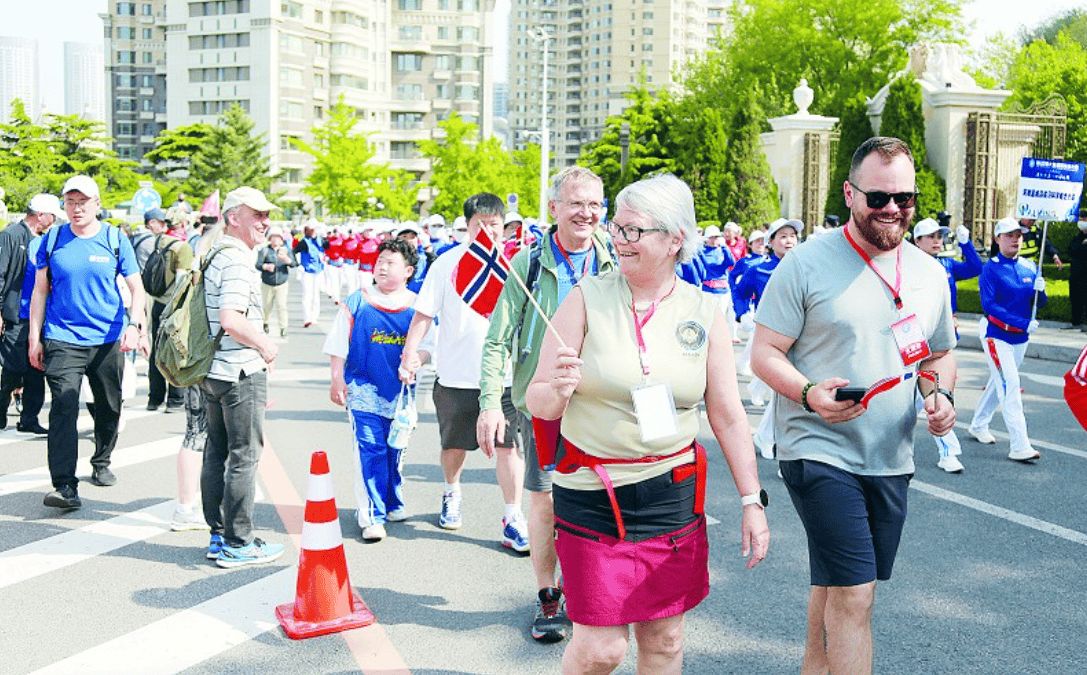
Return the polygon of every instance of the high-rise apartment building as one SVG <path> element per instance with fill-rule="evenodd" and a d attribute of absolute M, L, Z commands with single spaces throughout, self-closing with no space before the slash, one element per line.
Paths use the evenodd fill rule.
<path fill-rule="evenodd" d="M 490 67 L 494 44 L 489 28 L 495 0 L 214 0 L 201 2 L 166 0 L 166 46 L 167 119 L 170 127 L 215 121 L 215 116 L 237 101 L 255 121 L 254 133 L 266 133 L 273 170 L 284 172 L 280 187 L 287 190 L 287 198 L 307 202 L 300 189 L 311 158 L 294 147 L 290 139 L 312 140 L 312 128 L 323 123 L 330 109 L 340 99 L 355 112 L 361 131 L 369 131 L 379 160 L 422 176 L 430 169 L 428 161 L 419 156 L 417 141 L 433 138 L 438 123 L 453 110 L 480 126 L 483 135 L 491 134 L 493 102 Z"/>
<path fill-rule="evenodd" d="M 101 122 L 105 122 L 105 92 L 103 46 L 99 43 L 90 44 L 86 43 L 64 42 L 64 75 L 65 115 L 82 115 L 87 119 Z"/>
<path fill-rule="evenodd" d="M 710 35 L 709 8 L 720 17 L 725 0 L 535 0 L 512 0 L 509 40 L 509 119 L 519 148 L 529 141 L 537 142 L 541 119 L 540 95 L 543 88 L 543 44 L 528 33 L 541 27 L 551 39 L 547 78 L 547 110 L 552 152 L 558 167 L 574 164 L 582 146 L 601 137 L 608 116 L 621 113 L 629 103 L 623 95 L 642 78 L 651 89 L 674 86 L 674 70 L 706 49 Z"/>
<path fill-rule="evenodd" d="M 108 133 L 114 140 L 114 149 L 121 158 L 139 160 L 154 147 L 154 139 L 166 126 L 166 46 L 164 29 L 166 0 L 110 1 L 108 12 L 100 15 L 104 29 L 104 61 L 108 99 L 105 117 Z"/>
<path fill-rule="evenodd" d="M 37 118 L 41 108 L 39 81 L 38 50 L 37 40 L 26 38 L 0 36 L 0 123 L 6 123 L 10 120 L 11 104 L 14 99 L 20 99 L 24 104 L 26 113 L 33 119 Z"/>

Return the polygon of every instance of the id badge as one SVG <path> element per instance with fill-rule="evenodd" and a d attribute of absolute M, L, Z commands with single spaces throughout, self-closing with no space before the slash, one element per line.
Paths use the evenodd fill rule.
<path fill-rule="evenodd" d="M 642 442 L 646 443 L 678 435 L 678 420 L 675 409 L 674 399 L 670 388 L 664 383 L 653 384 L 649 383 L 633 388 L 631 392 L 634 410 L 640 429 Z"/>
<path fill-rule="evenodd" d="M 891 330 L 902 359 L 904 366 L 909 366 L 930 356 L 931 352 L 930 348 L 917 319 L 916 315 L 911 315 L 892 324 Z"/>

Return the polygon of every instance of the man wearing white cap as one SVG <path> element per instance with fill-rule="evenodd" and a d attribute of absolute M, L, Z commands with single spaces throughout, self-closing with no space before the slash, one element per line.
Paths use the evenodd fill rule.
<path fill-rule="evenodd" d="M 964 258 L 960 261 L 953 257 L 942 257 L 938 255 L 943 249 L 945 239 L 951 228 L 942 225 L 932 218 L 926 218 L 918 223 L 913 229 L 913 242 L 923 251 L 933 256 L 945 269 L 949 285 L 953 316 L 957 310 L 957 281 L 977 277 L 981 272 L 983 264 L 969 236 L 969 232 L 965 226 L 960 225 L 956 232 L 956 238 Z M 965 469 L 958 457 L 961 453 L 961 447 L 956 433 L 952 430 L 944 436 L 932 436 L 939 452 L 938 467 L 949 473 L 960 473 Z M 923 401 L 918 395 L 917 401 L 918 411 L 923 407 Z"/>
<path fill-rule="evenodd" d="M 0 363 L 4 367 L 0 379 L 0 429 L 6 428 L 8 407 L 12 394 L 17 388 L 22 387 L 22 411 L 16 427 L 18 431 L 39 434 L 48 433 L 37 420 L 44 401 L 44 375 L 39 369 L 29 367 L 28 352 L 29 320 L 21 317 L 23 291 L 31 242 L 52 225 L 64 213 L 56 196 L 45 194 L 38 194 L 30 200 L 26 217 L 19 222 L 0 231 L 0 308 L 3 334 L 0 340 Z M 31 266 L 31 280 L 35 272 Z"/>
<path fill-rule="evenodd" d="M 1020 389 L 1019 366 L 1024 358 L 1030 334 L 1038 328 L 1038 322 L 1032 318 L 1032 305 L 1036 301 L 1039 308 L 1046 304 L 1045 282 L 1033 261 L 1020 257 L 1019 253 L 1027 228 L 1009 216 L 997 222 L 994 232 L 994 239 L 999 252 L 984 265 L 979 279 L 979 292 L 984 316 L 981 336 L 990 371 L 989 381 L 977 405 L 968 431 L 981 444 L 994 444 L 996 439 L 989 430 L 989 424 L 1000 404 L 1010 439 L 1009 459 L 1022 462 L 1032 462 L 1040 458 L 1040 453 L 1033 448 L 1028 437 Z"/>
<path fill-rule="evenodd" d="M 209 374 L 201 385 L 205 395 L 208 427 L 201 482 L 204 517 L 212 532 L 206 556 L 225 568 L 269 562 L 282 555 L 283 545 L 269 544 L 252 535 L 256 472 L 263 446 L 263 428 L 268 372 L 279 348 L 263 331 L 263 316 L 259 277 L 254 265 L 254 249 L 265 242 L 270 209 L 275 208 L 258 189 L 243 186 L 229 193 L 223 203 L 224 236 L 210 256 L 205 276 L 206 304 L 212 337 L 223 331 Z"/>
<path fill-rule="evenodd" d="M 150 351 L 145 320 L 145 296 L 135 255 L 129 240 L 115 227 L 104 224 L 96 218 L 101 205 L 98 185 L 89 176 L 77 175 L 67 180 L 61 193 L 70 224 L 52 228 L 39 246 L 35 260 L 36 278 L 30 306 L 28 346 L 30 365 L 43 370 L 52 396 L 48 435 L 48 461 L 54 490 L 44 497 L 45 506 L 70 509 L 81 507 L 75 472 L 78 454 L 77 423 L 81 382 L 86 375 L 95 401 L 94 430 L 95 451 L 91 459 L 91 484 L 110 487 L 117 479 L 109 468 L 111 453 L 116 443 L 121 406 L 122 353 L 138 348 L 146 357 Z M 131 318 L 126 320 L 124 303 L 116 279 L 123 276 L 131 295 Z"/>

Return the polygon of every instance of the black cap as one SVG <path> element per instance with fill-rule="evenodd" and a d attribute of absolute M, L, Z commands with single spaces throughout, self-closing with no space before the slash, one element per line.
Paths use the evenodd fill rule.
<path fill-rule="evenodd" d="M 840 217 L 834 214 L 830 214 L 825 217 L 824 222 L 832 227 L 838 227 L 840 224 Z"/>
<path fill-rule="evenodd" d="M 945 227 L 950 223 L 951 219 L 951 214 L 945 211 L 941 211 L 936 214 L 936 219 L 940 226 Z"/>

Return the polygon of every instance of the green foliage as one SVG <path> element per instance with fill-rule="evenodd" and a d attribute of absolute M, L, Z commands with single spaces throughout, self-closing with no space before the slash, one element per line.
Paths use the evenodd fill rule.
<path fill-rule="evenodd" d="M 353 108 L 344 104 L 342 95 L 336 104 L 331 108 L 326 123 L 313 128 L 313 144 L 292 138 L 295 146 L 312 157 L 314 161 L 313 171 L 307 176 L 303 191 L 321 203 L 328 214 L 344 216 L 357 215 L 369 218 L 383 215 L 396 219 L 405 219 L 412 213 L 415 191 L 411 189 L 412 176 L 405 172 L 391 169 L 388 164 L 377 164 L 372 161 L 376 151 L 369 140 L 370 133 L 354 131 L 357 123 Z"/>
<path fill-rule="evenodd" d="M 696 218 L 703 220 L 716 220 L 720 215 L 718 207 L 720 200 L 724 166 L 727 159 L 728 136 L 720 112 L 714 109 L 699 109 L 677 116 L 674 133 L 679 151 L 676 173 L 691 186 L 695 203 Z M 689 112 L 681 108 L 682 113 Z"/>
<path fill-rule="evenodd" d="M 1069 8 L 1055 14 L 1034 28 L 1029 30 L 1024 27 L 1020 30 L 1019 39 L 1021 44 L 1028 45 L 1038 40 L 1044 41 L 1055 46 L 1058 42 L 1058 36 L 1063 33 L 1082 46 L 1087 48 L 1087 9 L 1081 8 Z"/>
<path fill-rule="evenodd" d="M 887 99 L 881 118 L 880 135 L 898 138 L 906 142 L 913 154 L 916 172 L 917 190 L 921 193 L 918 199 L 915 214 L 917 219 L 932 217 L 945 208 L 946 188 L 945 181 L 928 165 L 925 141 L 925 125 L 922 108 L 922 97 L 921 88 L 912 75 L 908 74 L 894 80 L 890 85 Z"/>
<path fill-rule="evenodd" d="M 59 194 L 65 180 L 74 174 L 85 174 L 95 178 L 102 191 L 102 205 L 107 208 L 132 196 L 141 177 L 135 172 L 136 163 L 120 159 L 110 148 L 111 139 L 105 136 L 104 123 L 82 119 L 79 115 L 46 114 L 38 124 L 32 121 L 20 100 L 12 102 L 12 114 L 9 122 L 0 126 L 0 186 L 7 192 L 5 200 L 13 210 L 23 210 L 31 197 L 39 193 Z"/>
<path fill-rule="evenodd" d="M 862 94 L 858 94 L 847 100 L 839 119 L 840 138 L 837 147 L 830 179 L 825 214 L 837 214 L 843 224 L 850 218 L 850 211 L 845 203 L 843 187 L 848 178 L 853 153 L 863 142 L 874 135 L 867 113 L 866 97 Z"/>
<path fill-rule="evenodd" d="M 223 196 L 238 187 L 246 186 L 269 192 L 272 182 L 278 177 L 271 172 L 269 157 L 265 154 L 266 144 L 265 133 L 253 134 L 255 123 L 238 104 L 234 104 L 220 115 L 197 153 L 190 156 L 190 174 L 183 184 L 183 191 L 203 197 L 218 189 Z"/>
<path fill-rule="evenodd" d="M 968 49 L 966 55 L 967 59 L 966 72 L 973 77 L 978 85 L 984 88 L 991 89 L 1006 88 L 1011 67 L 1020 49 L 1020 43 L 1000 32 L 987 38 L 983 44 L 976 48 Z"/>
<path fill-rule="evenodd" d="M 722 221 L 734 220 L 747 231 L 779 217 L 780 209 L 776 185 L 771 176 L 768 162 L 762 150 L 760 135 L 760 125 L 764 117 L 755 96 L 750 92 L 743 96 L 743 104 L 737 107 L 730 126 L 727 158 L 723 166 L 718 219 Z"/>
<path fill-rule="evenodd" d="M 1005 107 L 1015 104 L 1026 106 L 1042 102 L 1056 92 L 1065 98 L 1068 116 L 1065 159 L 1081 162 L 1087 161 L 1087 82 L 1087 48 L 1064 33 L 1058 33 L 1054 44 L 1039 40 L 1032 42 L 1019 53 L 1011 67 L 1008 84 L 1013 93 L 1005 103 Z"/>
<path fill-rule="evenodd" d="M 538 147 L 510 155 L 493 136 L 480 142 L 478 127 L 464 120 L 454 111 L 440 126 L 445 136 L 439 140 L 425 140 L 418 143 L 421 153 L 432 160 L 431 186 L 436 193 L 430 211 L 438 213 L 461 213 L 466 198 L 481 192 L 491 192 L 503 198 L 510 193 L 517 193 L 521 200 L 519 208 L 529 215 L 539 208 L 538 192 L 540 151 Z"/>
<path fill-rule="evenodd" d="M 152 164 L 152 175 L 164 180 L 171 178 L 172 174 L 188 171 L 191 167 L 191 157 L 200 154 L 214 132 L 213 125 L 202 122 L 164 130 L 154 139 L 155 147 L 142 157 Z"/>

